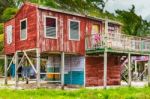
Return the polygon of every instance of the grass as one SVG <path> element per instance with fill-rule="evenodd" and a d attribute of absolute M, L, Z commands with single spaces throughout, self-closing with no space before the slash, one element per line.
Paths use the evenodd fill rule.
<path fill-rule="evenodd" d="M 62 91 L 64 90 L 46 89 L 40 89 L 24 90 L 20 90 L 4 89 L 0 89 L 0 99 L 33 99 L 150 99 L 150 88 L 146 87 L 142 88 L 136 88 L 130 87 L 132 88 L 125 87 L 122 87 L 118 88 L 105 90 L 101 89 L 86 89 L 72 90 L 68 90 Z"/>

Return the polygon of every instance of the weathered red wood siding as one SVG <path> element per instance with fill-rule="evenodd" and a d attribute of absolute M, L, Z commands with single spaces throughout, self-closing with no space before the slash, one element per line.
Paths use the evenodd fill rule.
<path fill-rule="evenodd" d="M 103 63 L 103 57 L 86 57 L 86 86 L 102 86 L 103 84 L 103 66 L 104 68 Z M 121 67 L 117 56 L 109 56 L 108 58 L 108 62 L 107 77 L 107 84 L 110 85 L 120 85 L 121 78 L 120 73 L 120 71 Z"/>
<path fill-rule="evenodd" d="M 86 22 L 85 18 L 69 15 L 61 13 L 50 11 L 43 10 L 39 10 L 39 21 L 40 27 L 39 25 L 40 32 L 40 36 L 39 45 L 41 49 L 41 52 L 49 51 L 50 52 L 59 52 L 63 51 L 67 53 L 72 53 L 84 55 L 85 53 L 85 38 L 86 26 Z M 45 38 L 44 35 L 44 16 L 51 16 L 59 18 L 57 20 L 57 24 L 58 28 L 57 37 L 59 38 L 55 39 Z M 69 40 L 69 32 L 68 34 L 69 27 L 68 25 L 69 19 L 74 19 L 80 21 L 80 41 L 75 41 Z"/>
<path fill-rule="evenodd" d="M 4 24 L 4 53 L 6 54 L 10 54 L 15 52 L 15 19 L 12 19 L 10 20 Z M 7 26 L 10 26 L 8 25 L 12 25 L 13 29 L 12 31 L 12 35 L 13 39 L 12 37 L 12 43 L 11 44 L 7 44 L 7 37 L 6 30 Z"/>
<path fill-rule="evenodd" d="M 16 50 L 25 50 L 29 49 L 36 48 L 37 36 L 37 13 L 36 6 L 32 6 L 32 5 L 25 4 L 17 14 L 15 17 L 15 27 L 16 33 L 15 38 L 16 38 L 15 40 Z M 23 18 L 24 19 L 27 18 L 27 39 L 25 40 L 20 40 L 20 22 Z"/>

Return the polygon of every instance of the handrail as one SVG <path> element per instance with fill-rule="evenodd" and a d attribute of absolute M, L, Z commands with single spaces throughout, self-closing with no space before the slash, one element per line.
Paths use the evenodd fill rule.
<path fill-rule="evenodd" d="M 105 47 L 118 49 L 123 50 L 138 51 L 150 51 L 150 39 L 133 36 L 130 36 L 125 34 L 117 33 L 109 33 L 107 34 L 93 34 L 86 36 L 86 48 L 87 50 L 92 49 L 101 48 L 105 48 Z"/>

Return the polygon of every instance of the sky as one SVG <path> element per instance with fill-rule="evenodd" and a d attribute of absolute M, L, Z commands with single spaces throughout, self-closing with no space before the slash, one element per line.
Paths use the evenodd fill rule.
<path fill-rule="evenodd" d="M 113 13 L 116 12 L 114 11 L 118 9 L 127 10 L 132 7 L 132 4 L 136 5 L 135 6 L 135 10 L 137 14 L 142 16 L 142 18 L 147 20 L 150 21 L 150 0 L 108 0 L 106 7 L 106 10 Z"/>

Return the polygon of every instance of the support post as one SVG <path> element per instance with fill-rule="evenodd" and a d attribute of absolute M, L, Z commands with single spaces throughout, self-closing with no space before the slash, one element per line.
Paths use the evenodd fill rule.
<path fill-rule="evenodd" d="M 63 51 L 61 54 L 61 84 L 63 90 L 64 88 L 64 69 L 65 59 L 65 55 Z"/>
<path fill-rule="evenodd" d="M 128 85 L 131 86 L 131 55 L 132 54 L 128 53 Z"/>
<path fill-rule="evenodd" d="M 17 89 L 18 85 L 18 75 L 17 71 L 18 63 L 18 52 L 16 52 L 15 55 L 15 86 Z"/>
<path fill-rule="evenodd" d="M 8 84 L 7 79 L 7 72 L 8 60 L 7 55 L 5 55 L 5 85 L 7 85 Z"/>
<path fill-rule="evenodd" d="M 149 55 L 148 68 L 148 85 L 150 88 L 150 55 Z"/>
<path fill-rule="evenodd" d="M 84 57 L 84 65 L 83 63 L 84 67 L 84 87 L 86 87 L 86 57 Z"/>
<path fill-rule="evenodd" d="M 107 87 L 107 51 L 105 49 L 104 54 L 104 75 L 103 79 L 104 77 L 103 82 L 103 86 L 105 90 Z"/>
<path fill-rule="evenodd" d="M 40 53 L 38 48 L 36 51 L 36 59 L 37 71 L 37 86 L 39 89 L 40 85 Z"/>
<path fill-rule="evenodd" d="M 135 59 L 135 73 L 137 73 L 137 61 Z"/>
<path fill-rule="evenodd" d="M 108 33 L 108 19 L 106 17 L 105 24 L 105 42 L 104 40 L 105 43 L 104 48 L 105 46 L 104 55 L 104 67 L 103 80 L 103 86 L 105 90 L 107 87 L 107 51 L 108 43 L 107 45 Z"/>

